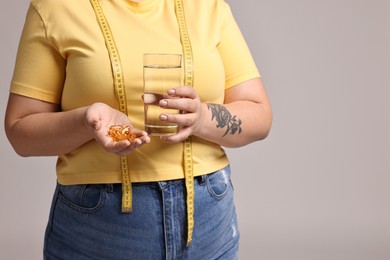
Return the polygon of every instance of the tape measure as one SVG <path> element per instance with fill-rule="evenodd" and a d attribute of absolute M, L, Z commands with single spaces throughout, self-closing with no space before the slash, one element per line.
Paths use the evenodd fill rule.
<path fill-rule="evenodd" d="M 101 7 L 98 0 L 90 0 L 91 4 L 93 8 L 98 22 L 101 30 L 102 31 L 110 59 L 114 81 L 114 85 L 116 96 L 118 100 L 119 106 L 119 110 L 127 115 L 127 105 L 123 72 L 119 53 L 114 40 L 111 30 Z M 120 161 L 122 180 L 122 212 L 129 213 L 132 211 L 132 188 L 127 158 L 126 156 L 121 156 Z"/>
<path fill-rule="evenodd" d="M 187 209 L 187 245 L 190 245 L 192 241 L 192 236 L 194 225 L 194 180 L 193 171 L 192 148 L 192 144 L 191 139 L 189 136 L 184 142 L 184 165 L 185 181 L 187 197 L 186 199 Z M 189 86 L 193 86 L 194 81 L 193 64 L 193 59 L 192 48 L 189 36 L 185 19 L 184 8 L 182 0 L 175 0 L 175 10 L 177 19 L 179 26 L 180 38 L 183 50 L 184 72 L 184 85 Z"/>
<path fill-rule="evenodd" d="M 119 53 L 110 28 L 98 0 L 90 0 L 105 40 L 106 46 L 109 53 L 113 76 L 116 95 L 119 103 L 120 111 L 127 114 L 127 104 L 125 92 L 124 78 Z M 193 171 L 192 148 L 192 142 L 189 136 L 184 142 L 184 149 L 183 156 L 186 192 L 187 220 L 187 245 L 191 245 L 194 225 L 194 182 Z M 191 44 L 187 29 L 185 18 L 183 0 L 175 0 L 175 11 L 179 27 L 180 37 L 183 51 L 184 71 L 184 85 L 189 86 L 193 86 L 193 57 Z M 122 175 L 122 212 L 132 212 L 132 189 L 127 157 L 121 155 L 120 160 Z"/>

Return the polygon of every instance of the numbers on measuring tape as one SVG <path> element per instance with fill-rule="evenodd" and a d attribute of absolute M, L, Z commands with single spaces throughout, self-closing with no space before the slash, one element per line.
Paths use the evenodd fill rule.
<path fill-rule="evenodd" d="M 90 0 L 92 6 L 94 10 L 96 17 L 104 38 L 108 52 L 112 68 L 112 72 L 114 81 L 114 85 L 115 91 L 119 106 L 119 110 L 127 115 L 127 105 L 123 72 L 121 63 L 119 53 L 114 40 L 111 30 L 101 7 L 98 0 Z M 128 213 L 132 211 L 132 189 L 130 175 L 127 158 L 126 156 L 121 156 L 120 161 L 122 180 L 122 212 Z"/>
<path fill-rule="evenodd" d="M 194 225 L 194 194 L 193 171 L 192 148 L 192 144 L 190 136 L 184 142 L 184 156 L 183 154 L 184 166 L 185 180 L 187 196 L 186 200 L 187 202 L 187 222 L 188 227 L 187 238 L 187 245 L 191 244 L 192 240 L 192 236 Z M 192 48 L 189 36 L 185 19 L 183 1 L 181 0 L 175 0 L 176 15 L 178 20 L 181 43 L 182 43 L 184 64 L 184 84 L 187 86 L 193 86 L 194 75 L 193 70 L 193 59 Z"/>

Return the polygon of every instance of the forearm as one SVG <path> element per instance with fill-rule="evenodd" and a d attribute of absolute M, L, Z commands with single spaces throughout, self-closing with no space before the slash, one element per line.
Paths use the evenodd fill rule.
<path fill-rule="evenodd" d="M 7 135 L 12 145 L 17 153 L 22 156 L 52 156 L 65 154 L 70 152 L 77 148 L 86 142 L 92 139 L 92 135 L 85 125 L 84 120 L 84 115 L 87 108 L 81 108 L 70 111 L 64 112 L 47 112 L 31 114 L 17 120 L 8 125 L 6 124 Z"/>
<path fill-rule="evenodd" d="M 240 147 L 255 141 L 264 139 L 268 134 L 271 126 L 272 118 L 271 110 L 269 106 L 251 101 L 241 100 L 243 101 L 235 101 L 231 103 L 222 105 L 216 104 L 202 104 L 203 116 L 201 126 L 196 135 L 204 139 L 226 147 Z"/>

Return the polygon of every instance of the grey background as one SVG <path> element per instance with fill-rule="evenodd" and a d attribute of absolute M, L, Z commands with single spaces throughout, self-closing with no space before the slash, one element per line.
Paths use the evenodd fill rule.
<path fill-rule="evenodd" d="M 238 213 L 242 239 L 241 244 L 240 259 L 290 260 L 390 260 L 390 151 L 389 115 L 390 103 L 390 0 L 366 0 L 249 0 L 245 1 L 229 0 L 230 4 L 260 69 L 274 109 L 274 126 L 268 139 L 242 148 L 228 150 L 232 163 Z M 46 224 L 52 194 L 55 184 L 55 158 L 20 158 L 15 154 L 5 138 L 4 130 L 0 127 L 0 186 L 0 259 L 41 259 L 44 229 Z M 3 121 L 10 79 L 12 74 L 17 46 L 27 7 L 28 0 L 2 0 L 0 4 L 1 29 L 0 68 L 0 102 L 1 108 L 0 121 Z"/>

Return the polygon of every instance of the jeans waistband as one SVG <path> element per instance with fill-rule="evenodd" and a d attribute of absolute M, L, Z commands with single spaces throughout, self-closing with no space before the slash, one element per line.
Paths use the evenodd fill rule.
<path fill-rule="evenodd" d="M 185 179 L 173 179 L 175 180 L 170 180 L 151 182 L 136 182 L 132 183 L 132 185 L 137 186 L 142 186 L 155 187 L 161 189 L 163 189 L 169 186 L 176 185 L 185 185 Z M 206 182 L 207 178 L 219 171 L 225 169 L 229 167 L 229 165 L 221 169 L 207 174 L 195 176 L 194 178 L 195 184 L 202 185 Z M 108 184 L 80 184 L 83 185 L 90 185 L 103 186 L 105 191 L 110 192 L 112 192 L 118 188 L 121 188 L 121 183 L 110 183 Z"/>

